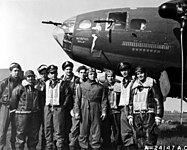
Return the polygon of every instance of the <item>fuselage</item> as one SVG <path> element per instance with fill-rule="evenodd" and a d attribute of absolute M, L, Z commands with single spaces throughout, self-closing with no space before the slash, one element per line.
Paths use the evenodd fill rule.
<path fill-rule="evenodd" d="M 120 62 L 125 61 L 131 63 L 133 68 L 139 65 L 145 66 L 149 70 L 155 75 L 160 75 L 158 73 L 164 70 L 168 70 L 172 72 L 178 72 L 180 78 L 181 59 L 180 42 L 180 27 L 179 23 L 173 20 L 165 19 L 161 18 L 158 13 L 158 8 L 138 8 L 134 9 L 126 8 L 120 8 L 116 9 L 110 9 L 91 12 L 79 15 L 65 21 L 62 26 L 59 26 L 59 32 L 55 31 L 54 37 L 63 49 L 73 60 L 101 70 L 105 69 L 111 69 L 117 72 L 117 66 Z M 185 53 L 185 59 L 187 57 Z M 63 29 L 64 32 L 60 31 Z"/>
<path fill-rule="evenodd" d="M 97 11 L 83 14 L 77 16 L 72 19 L 65 21 L 64 24 L 71 22 L 71 31 L 68 31 L 65 35 L 63 41 L 58 41 L 70 57 L 76 61 L 101 69 L 106 68 L 115 70 L 118 63 L 122 61 L 127 61 L 134 65 L 143 65 L 156 71 L 165 69 L 170 67 L 179 68 L 181 64 L 180 60 L 180 44 L 178 40 L 180 33 L 179 24 L 174 21 L 161 18 L 158 14 L 158 8 L 139 8 L 135 9 L 125 8 L 121 8 L 119 9 L 112 9 Z M 57 36 L 56 35 L 56 39 L 59 40 Z M 111 20 L 112 22 L 108 22 Z"/>

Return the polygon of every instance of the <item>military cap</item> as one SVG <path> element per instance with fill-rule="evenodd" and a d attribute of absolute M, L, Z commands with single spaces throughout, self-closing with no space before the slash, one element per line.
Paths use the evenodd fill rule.
<path fill-rule="evenodd" d="M 35 76 L 34 71 L 30 70 L 27 70 L 25 73 L 25 77 L 31 76 Z"/>
<path fill-rule="evenodd" d="M 96 69 L 91 67 L 89 69 L 88 67 L 88 72 L 92 72 L 96 73 Z"/>
<path fill-rule="evenodd" d="M 13 69 L 14 68 L 19 68 L 17 69 L 22 70 L 20 65 L 19 64 L 14 62 L 15 63 L 11 63 L 9 69 L 11 72 Z"/>
<path fill-rule="evenodd" d="M 131 69 L 131 65 L 127 62 L 122 62 L 118 65 L 118 69 L 119 71 Z"/>
<path fill-rule="evenodd" d="M 65 70 L 66 67 L 70 67 L 73 68 L 74 67 L 73 63 L 69 61 L 65 61 L 62 65 L 62 70 Z"/>
<path fill-rule="evenodd" d="M 78 67 L 76 71 L 79 72 L 81 71 L 79 70 L 86 70 L 86 72 L 88 68 L 86 66 L 82 65 L 83 66 Z"/>
<path fill-rule="evenodd" d="M 137 66 L 135 69 L 135 73 L 140 72 L 145 72 L 145 68 L 142 66 Z"/>
<path fill-rule="evenodd" d="M 47 73 L 52 72 L 57 72 L 58 68 L 58 67 L 54 65 L 51 65 L 47 67 L 46 71 Z"/>
<path fill-rule="evenodd" d="M 43 70 L 44 71 L 46 72 L 47 68 L 47 67 L 48 66 L 43 64 L 41 65 L 37 68 L 38 73 L 41 74 Z"/>

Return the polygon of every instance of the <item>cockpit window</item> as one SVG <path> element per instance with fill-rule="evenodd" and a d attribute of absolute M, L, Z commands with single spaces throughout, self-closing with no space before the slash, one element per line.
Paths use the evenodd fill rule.
<path fill-rule="evenodd" d="M 84 20 L 79 23 L 79 28 L 82 29 L 87 29 L 91 27 L 91 21 L 89 20 Z"/>
<path fill-rule="evenodd" d="M 114 21 L 114 29 L 125 29 L 126 25 L 127 13 L 125 12 L 113 12 L 109 14 L 109 18 L 107 19 L 112 20 Z"/>
<path fill-rule="evenodd" d="M 133 29 L 138 30 L 142 30 L 142 31 L 146 29 L 146 20 L 144 19 L 132 19 L 130 23 L 130 28 Z"/>

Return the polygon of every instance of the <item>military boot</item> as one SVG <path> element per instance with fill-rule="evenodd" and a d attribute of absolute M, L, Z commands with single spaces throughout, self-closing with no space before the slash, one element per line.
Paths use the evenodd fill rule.
<path fill-rule="evenodd" d="M 75 150 L 75 147 L 73 146 L 69 146 L 69 150 Z"/>
<path fill-rule="evenodd" d="M 44 150 L 53 150 L 53 146 L 46 146 L 46 149 Z"/>
<path fill-rule="evenodd" d="M 139 150 L 137 146 L 133 144 L 134 145 L 130 145 L 124 148 L 127 148 L 124 150 Z"/>
<path fill-rule="evenodd" d="M 81 146 L 81 150 L 89 150 L 86 148 L 82 148 Z"/>
<path fill-rule="evenodd" d="M 36 147 L 29 147 L 28 150 L 36 150 Z"/>
<path fill-rule="evenodd" d="M 16 150 L 16 148 L 15 143 L 11 143 L 11 148 L 12 150 Z"/>

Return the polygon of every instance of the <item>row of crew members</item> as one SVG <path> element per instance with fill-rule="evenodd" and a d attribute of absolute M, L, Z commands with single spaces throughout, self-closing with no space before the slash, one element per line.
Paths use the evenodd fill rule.
<path fill-rule="evenodd" d="M 120 88 L 118 81 L 115 80 L 115 74 L 111 71 L 106 71 L 105 77 L 106 79 L 103 85 L 107 89 L 108 93 L 109 111 L 108 119 L 106 118 L 102 124 L 103 138 L 105 144 L 110 146 L 110 140 L 111 130 L 112 130 L 114 138 L 115 145 L 117 146 L 117 149 L 123 149 L 124 146 L 126 150 L 141 149 L 152 149 L 157 144 L 158 132 L 158 127 L 161 123 L 161 119 L 163 116 L 163 98 L 160 90 L 158 86 L 156 81 L 152 78 L 147 76 L 147 72 L 145 68 L 141 66 L 137 66 L 135 69 L 135 77 L 131 77 L 131 66 L 128 62 L 123 62 L 119 64 L 118 68 L 123 78 L 120 84 Z"/>
<path fill-rule="evenodd" d="M 130 72 L 131 68 L 130 64 L 125 62 L 120 63 L 118 68 L 123 78 L 120 84 L 115 78 L 115 74 L 111 71 L 107 71 L 103 85 L 96 82 L 97 74 L 94 68 L 87 69 L 84 65 L 78 68 L 79 78 L 73 74 L 73 63 L 67 61 L 61 66 L 65 73 L 60 79 L 57 78 L 58 72 L 57 66 L 51 65 L 49 67 L 42 65 L 37 69 L 41 77 L 36 83 L 35 79 L 35 75 L 33 71 L 29 70 L 25 72 L 25 80 L 21 81 L 18 75 L 21 70 L 21 66 L 16 63 L 11 64 L 10 70 L 11 74 L 9 78 L 2 81 L 0 92 L 1 102 L 0 117 L 2 124 L 0 128 L 2 136 L 0 136 L 0 150 L 6 145 L 6 134 L 10 120 L 12 127 L 11 145 L 14 150 L 16 141 L 18 149 L 22 150 L 27 138 L 27 145 L 30 150 L 35 150 L 38 142 L 39 130 L 42 124 L 42 138 L 41 149 L 47 149 L 52 150 L 54 144 L 58 150 L 67 148 L 69 143 L 70 150 L 74 150 L 79 148 L 83 149 L 88 149 L 90 144 L 92 149 L 100 149 L 101 145 L 101 136 L 103 140 L 103 148 L 108 149 L 111 145 L 111 131 L 113 134 L 116 149 L 133 149 L 142 148 L 148 146 L 156 145 L 157 135 L 154 131 L 160 123 L 163 113 L 163 108 L 162 97 L 159 89 L 156 84 L 155 80 L 147 76 L 144 68 L 139 66 L 135 70 L 137 79 L 132 79 Z M 8 92 L 4 92 L 7 86 L 9 87 L 7 101 L 5 104 L 3 96 Z M 12 80 L 16 80 L 16 84 L 14 86 Z M 15 132 L 17 127 L 17 137 Z M 15 120 L 15 113 L 16 115 L 16 123 Z M 5 107 L 3 111 L 2 106 Z"/>
<path fill-rule="evenodd" d="M 66 128 L 71 127 L 70 115 L 68 111 L 73 104 L 72 97 L 72 91 L 70 88 L 69 83 L 64 80 L 69 80 L 69 75 L 67 70 L 66 76 L 61 80 L 57 78 L 57 66 L 50 65 L 47 69 L 45 65 L 41 65 L 38 69 L 38 71 L 42 78 L 36 81 L 35 75 L 32 70 L 27 70 L 25 73 L 25 80 L 20 79 L 22 70 L 20 65 L 17 63 L 12 63 L 9 68 L 10 72 L 10 76 L 2 81 L 1 80 L 0 87 L 0 132 L 0 148 L 1 150 L 5 149 L 6 142 L 6 138 L 7 130 L 11 121 L 11 136 L 10 140 L 11 144 L 11 149 L 15 150 L 16 148 L 20 150 L 24 149 L 25 142 L 29 150 L 35 150 L 38 143 L 38 138 L 39 130 L 42 123 L 43 129 L 43 136 L 44 142 L 43 142 L 47 149 L 48 147 L 52 149 L 53 140 L 56 140 L 56 145 L 59 149 L 65 143 L 68 137 Z M 62 66 L 63 70 L 68 69 L 68 66 L 72 68 L 73 64 L 70 62 L 65 62 Z M 47 76 L 45 75 L 47 70 Z"/>

